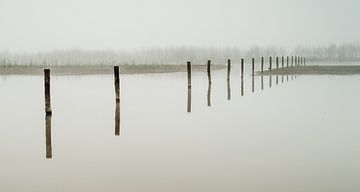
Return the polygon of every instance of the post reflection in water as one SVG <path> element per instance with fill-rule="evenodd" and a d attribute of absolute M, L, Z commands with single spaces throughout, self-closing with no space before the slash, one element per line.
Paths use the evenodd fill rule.
<path fill-rule="evenodd" d="M 115 116 L 115 136 L 120 136 L 120 101 L 116 101 Z"/>
<path fill-rule="evenodd" d="M 284 75 L 282 75 L 282 83 L 284 83 Z"/>
<path fill-rule="evenodd" d="M 188 92 L 187 107 L 187 112 L 190 113 L 191 113 L 191 86 L 188 86 Z"/>
<path fill-rule="evenodd" d="M 254 75 L 252 75 L 252 93 L 256 92 L 255 91 L 255 86 Z"/>
<path fill-rule="evenodd" d="M 50 114 L 46 114 L 45 123 L 46 127 L 45 131 L 46 141 L 46 157 L 47 159 L 51 159 L 52 157 L 52 150 L 51 133 L 51 123 L 52 115 Z"/>
<path fill-rule="evenodd" d="M 262 74 L 261 77 L 261 90 L 264 90 L 263 75 Z"/>
<path fill-rule="evenodd" d="M 272 75 L 269 75 L 269 86 L 271 89 L 272 85 Z"/>
<path fill-rule="evenodd" d="M 278 85 L 278 75 L 276 75 L 276 85 Z"/>
<path fill-rule="evenodd" d="M 244 96 L 244 78 L 242 74 L 241 77 L 241 96 Z"/>
<path fill-rule="evenodd" d="M 286 75 L 287 79 L 287 81 L 289 81 L 289 77 L 290 76 Z"/>

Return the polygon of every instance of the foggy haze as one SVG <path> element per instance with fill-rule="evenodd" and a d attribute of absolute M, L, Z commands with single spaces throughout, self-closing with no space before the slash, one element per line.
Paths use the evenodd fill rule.
<path fill-rule="evenodd" d="M 179 0 L 175 1 L 163 0 L 101 0 L 96 1 L 86 0 L 0 0 L 0 51 L 21 52 L 27 52 L 48 51 L 56 49 L 116 50 L 135 50 L 153 48 L 157 47 L 162 48 L 178 46 L 217 47 L 234 47 L 247 48 L 252 46 L 293 48 L 297 46 L 313 46 L 326 45 L 330 43 L 359 43 L 360 26 L 356 24 L 360 19 L 360 14 L 358 10 L 360 2 L 356 0 L 272 0 Z"/>

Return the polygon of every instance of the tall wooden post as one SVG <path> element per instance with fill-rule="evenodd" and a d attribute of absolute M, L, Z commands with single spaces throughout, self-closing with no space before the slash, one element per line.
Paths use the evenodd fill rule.
<path fill-rule="evenodd" d="M 119 66 L 115 66 L 113 67 L 114 69 L 114 76 L 115 90 L 116 98 L 116 102 L 119 102 L 120 100 L 120 87 L 119 72 Z"/>
<path fill-rule="evenodd" d="M 231 65 L 231 61 L 232 60 L 228 59 L 228 63 L 227 78 L 227 99 L 230 100 L 231 100 L 231 94 L 230 81 L 230 77 Z"/>
<path fill-rule="evenodd" d="M 45 108 L 46 114 L 50 114 L 51 116 L 52 112 L 51 106 L 50 91 L 50 69 L 44 69 L 44 78 L 45 94 Z"/>
<path fill-rule="evenodd" d="M 188 97 L 187 108 L 187 112 L 190 113 L 191 113 L 191 62 L 187 62 L 187 68 L 188 84 Z"/>
<path fill-rule="evenodd" d="M 276 69 L 280 68 L 279 67 L 279 57 L 276 57 Z"/>
<path fill-rule="evenodd" d="M 269 57 L 269 71 L 273 70 L 272 69 L 272 57 Z"/>
<path fill-rule="evenodd" d="M 291 59 L 291 68 L 293 66 L 294 62 L 294 56 L 292 56 Z"/>
<path fill-rule="evenodd" d="M 211 64 L 211 60 L 208 60 L 207 64 L 207 68 L 208 82 L 208 87 L 207 98 L 207 102 L 208 106 L 211 106 L 211 82 L 212 84 L 211 79 L 211 70 L 210 66 Z"/>
<path fill-rule="evenodd" d="M 261 73 L 263 73 L 264 61 L 264 57 L 261 57 Z"/>
<path fill-rule="evenodd" d="M 287 56 L 287 67 L 289 67 L 289 56 Z"/>
<path fill-rule="evenodd" d="M 256 74 L 255 73 L 255 60 L 256 59 L 252 58 L 252 75 Z"/>
<path fill-rule="evenodd" d="M 295 66 L 297 66 L 297 56 L 295 56 Z"/>
<path fill-rule="evenodd" d="M 282 68 L 284 68 L 284 57 L 282 55 Z"/>
<path fill-rule="evenodd" d="M 244 73 L 244 60 L 242 57 L 241 62 L 241 74 L 243 77 Z"/>

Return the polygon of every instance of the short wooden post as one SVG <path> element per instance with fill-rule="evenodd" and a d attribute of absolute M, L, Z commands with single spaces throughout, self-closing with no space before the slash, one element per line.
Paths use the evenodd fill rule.
<path fill-rule="evenodd" d="M 231 61 L 232 60 L 228 59 L 228 63 L 227 78 L 227 99 L 230 100 L 231 100 L 231 95 L 230 80 L 231 65 Z"/>
<path fill-rule="evenodd" d="M 289 67 L 289 56 L 287 56 L 287 67 Z"/>
<path fill-rule="evenodd" d="M 243 77 L 244 73 L 244 60 L 242 57 L 241 62 L 241 74 Z"/>
<path fill-rule="evenodd" d="M 45 93 L 45 108 L 46 114 L 52 114 L 51 104 L 50 93 L 50 69 L 44 69 L 44 77 Z"/>
<path fill-rule="evenodd" d="M 191 62 L 187 62 L 187 68 L 188 84 L 188 97 L 187 108 L 187 112 L 190 113 L 191 113 Z"/>
<path fill-rule="evenodd" d="M 255 73 L 255 60 L 256 59 L 252 58 L 252 75 L 256 74 Z"/>
<path fill-rule="evenodd" d="M 297 56 L 295 56 L 295 66 L 297 66 Z"/>
<path fill-rule="evenodd" d="M 116 102 L 119 102 L 120 100 L 120 86 L 119 82 L 120 84 L 119 80 L 120 82 L 119 77 L 119 66 L 115 66 L 113 67 L 114 69 L 114 76 L 115 86 Z"/>
<path fill-rule="evenodd" d="M 282 68 L 284 68 L 284 57 L 282 55 Z"/>
<path fill-rule="evenodd" d="M 263 73 L 264 59 L 264 57 L 261 57 L 261 73 Z"/>
<path fill-rule="evenodd" d="M 207 68 L 208 82 L 208 87 L 207 98 L 207 102 L 208 106 L 211 106 L 211 82 L 212 84 L 211 79 L 211 70 L 210 66 L 211 64 L 211 60 L 208 60 L 207 64 Z"/>
<path fill-rule="evenodd" d="M 304 56 L 304 66 L 306 66 L 306 58 Z"/>
<path fill-rule="evenodd" d="M 272 57 L 269 57 L 269 71 L 273 70 L 272 69 Z"/>
<path fill-rule="evenodd" d="M 276 57 L 276 69 L 280 68 L 279 67 L 279 57 Z"/>

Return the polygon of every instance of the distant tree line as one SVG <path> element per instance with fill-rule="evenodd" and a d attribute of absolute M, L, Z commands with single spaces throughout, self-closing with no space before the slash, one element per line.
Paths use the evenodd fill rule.
<path fill-rule="evenodd" d="M 291 50 L 283 48 L 275 47 L 262 48 L 260 47 L 252 47 L 248 49 L 232 48 L 212 48 L 190 47 L 157 48 L 140 50 L 128 52 L 124 51 L 119 52 L 109 51 L 103 51 L 67 50 L 61 50 L 37 53 L 35 54 L 16 54 L 5 52 L 0 52 L 0 66 L 14 66 L 18 65 L 25 66 L 85 66 L 92 65 L 101 66 L 143 64 L 165 64 L 170 65 L 179 64 L 183 64 L 187 61 L 191 61 L 195 64 L 205 64 L 210 59 L 216 64 L 225 64 L 227 59 L 230 58 L 235 62 L 239 62 L 241 58 L 248 60 L 254 57 L 258 60 L 261 56 L 266 58 L 279 56 L 301 56 L 306 57 L 308 62 L 334 61 L 355 62 L 360 61 L 360 44 L 344 44 L 338 45 L 334 44 L 330 44 L 326 46 L 310 47 L 299 46 Z"/>

